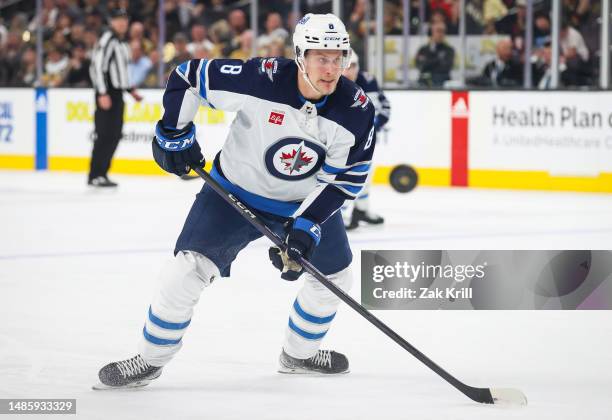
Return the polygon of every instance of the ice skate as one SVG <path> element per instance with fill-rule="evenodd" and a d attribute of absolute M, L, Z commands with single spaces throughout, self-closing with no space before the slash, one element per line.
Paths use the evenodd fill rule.
<path fill-rule="evenodd" d="M 385 219 L 381 216 L 366 210 L 367 211 L 360 210 L 355 208 L 353 212 L 351 224 L 355 224 L 356 225 L 360 222 L 364 222 L 368 224 L 375 225 L 383 224 Z"/>
<path fill-rule="evenodd" d="M 129 359 L 108 364 L 102 368 L 99 372 L 100 383 L 93 386 L 93 390 L 121 389 L 125 389 L 146 386 L 153 380 L 159 377 L 162 371 L 162 367 L 157 367 L 149 365 L 140 355 L 137 355 Z"/>
<path fill-rule="evenodd" d="M 280 364 L 279 373 L 298 374 L 343 374 L 349 372 L 349 365 L 348 360 L 345 355 L 331 350 L 318 350 L 314 356 L 308 359 L 299 359 L 291 357 L 283 350 L 279 359 Z"/>

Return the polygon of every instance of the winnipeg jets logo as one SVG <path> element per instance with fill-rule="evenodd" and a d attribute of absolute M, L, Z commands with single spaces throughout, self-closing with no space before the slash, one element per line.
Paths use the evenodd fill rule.
<path fill-rule="evenodd" d="M 290 153 L 281 152 L 281 160 L 285 166 L 285 170 L 289 172 L 290 176 L 294 172 L 300 172 L 303 166 L 308 166 L 312 162 L 313 158 L 306 155 L 306 152 L 302 151 L 304 147 L 304 142 L 301 142 L 297 149 L 293 149 Z"/>
<path fill-rule="evenodd" d="M 278 61 L 274 58 L 268 58 L 262 60 L 260 68 L 260 73 L 264 74 L 264 73 L 268 75 L 269 80 L 273 82 L 274 74 L 277 72 L 278 68 Z"/>
<path fill-rule="evenodd" d="M 358 90 L 354 96 L 354 100 L 355 102 L 350 106 L 353 107 L 360 107 L 365 110 L 365 108 L 369 102 L 369 98 L 368 97 L 362 89 L 358 89 Z"/>
<path fill-rule="evenodd" d="M 323 146 L 310 140 L 293 137 L 286 137 L 277 141 L 266 150 L 264 159 L 266 168 L 271 175 L 277 178 L 291 181 L 295 181 L 307 178 L 314 175 L 323 165 L 325 158 L 325 150 Z"/>

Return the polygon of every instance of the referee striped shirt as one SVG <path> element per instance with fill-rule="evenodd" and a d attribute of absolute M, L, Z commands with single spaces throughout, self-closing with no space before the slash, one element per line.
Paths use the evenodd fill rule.
<path fill-rule="evenodd" d="M 129 90 L 133 87 L 130 84 L 128 76 L 128 66 L 131 54 L 128 44 L 122 41 L 116 36 L 112 30 L 107 30 L 100 38 L 93 51 L 90 69 L 90 76 L 94 87 L 97 93 L 101 95 L 107 94 L 112 90 Z"/>

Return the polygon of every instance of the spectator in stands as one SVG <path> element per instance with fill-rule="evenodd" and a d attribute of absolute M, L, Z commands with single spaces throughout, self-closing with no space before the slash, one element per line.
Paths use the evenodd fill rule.
<path fill-rule="evenodd" d="M 279 40 L 272 40 L 263 50 L 262 56 L 267 57 L 289 57 L 284 43 Z"/>
<path fill-rule="evenodd" d="M 402 26 L 400 19 L 400 13 L 397 7 L 393 3 L 387 2 L 385 4 L 383 20 L 383 26 L 384 34 L 389 35 L 400 35 L 403 33 Z"/>
<path fill-rule="evenodd" d="M 34 86 L 36 79 L 36 49 L 32 46 L 26 46 L 21 55 L 21 60 L 19 64 L 16 68 L 12 76 L 12 80 L 7 81 L 6 85 L 18 87 L 23 87 Z"/>
<path fill-rule="evenodd" d="M 537 51 L 537 55 L 538 59 L 534 65 L 534 69 L 533 73 L 534 79 L 534 85 L 541 90 L 547 90 L 552 88 L 552 73 L 551 69 L 552 53 L 553 52 L 549 41 L 542 48 Z M 559 88 L 568 85 L 568 78 L 567 67 L 562 59 L 559 65 Z"/>
<path fill-rule="evenodd" d="M 55 5 L 54 0 L 43 0 L 42 5 L 41 15 L 41 19 L 39 19 L 38 15 L 34 15 L 28 27 L 29 31 L 33 32 L 36 31 L 38 26 L 42 25 L 44 34 L 51 33 L 54 29 L 56 24 L 56 20 L 59 12 Z"/>
<path fill-rule="evenodd" d="M 438 9 L 434 9 L 431 13 L 429 25 L 429 29 L 433 25 L 437 23 L 441 23 L 445 24 L 447 29 L 446 32 L 448 34 L 458 34 L 458 18 L 457 13 L 453 14 L 451 18 L 449 19 L 443 10 Z"/>
<path fill-rule="evenodd" d="M 103 16 L 101 12 L 97 9 L 92 9 L 90 13 L 86 14 L 84 20 L 86 28 L 93 31 L 97 34 L 101 33 L 104 25 Z"/>
<path fill-rule="evenodd" d="M 194 49 L 194 50 L 192 54 L 191 54 L 193 59 L 209 59 L 214 58 L 212 54 L 214 50 L 214 46 L 213 49 L 209 49 L 199 46 Z"/>
<path fill-rule="evenodd" d="M 434 10 L 442 13 L 445 18 L 445 22 L 450 21 L 453 14 L 453 10 L 457 5 L 454 0 L 430 0 L 429 3 L 430 10 L 433 12 Z M 430 20 L 431 22 L 431 15 Z"/>
<path fill-rule="evenodd" d="M 224 56 L 223 51 L 227 48 L 232 49 L 227 46 L 231 43 L 232 37 L 232 33 L 228 23 L 226 20 L 219 20 L 211 26 L 210 34 L 211 40 L 215 46 L 215 49 L 213 53 L 213 57 L 220 57 Z"/>
<path fill-rule="evenodd" d="M 222 51 L 223 56 L 229 57 L 233 51 L 240 48 L 240 36 L 247 28 L 247 23 L 246 14 L 240 9 L 235 9 L 230 12 L 228 16 L 228 20 L 229 26 L 231 33 L 231 37 L 230 42 L 226 43 L 226 44 Z"/>
<path fill-rule="evenodd" d="M 483 12 L 483 0 L 466 0 L 465 3 L 466 31 L 467 35 L 481 35 L 486 25 Z"/>
<path fill-rule="evenodd" d="M 208 39 L 207 34 L 206 26 L 201 23 L 194 23 L 191 28 L 190 34 L 191 36 L 191 42 L 187 46 L 187 50 L 194 58 L 198 49 L 207 51 L 209 55 L 213 52 L 215 45 Z"/>
<path fill-rule="evenodd" d="M 187 45 L 188 41 L 187 37 L 184 33 L 180 32 L 174 35 L 173 40 L 174 53 L 173 57 L 170 61 L 166 63 L 165 70 L 165 78 L 166 80 L 170 73 L 176 67 L 182 63 L 191 59 L 192 57 L 187 49 Z"/>
<path fill-rule="evenodd" d="M 96 43 L 98 39 L 96 32 L 92 30 L 86 29 L 84 35 L 84 42 L 86 50 L 86 54 L 87 58 L 91 59 L 91 55 Z"/>
<path fill-rule="evenodd" d="M 1 16 L 0 17 L 0 52 L 3 47 L 5 42 L 6 42 L 6 38 L 8 33 L 8 30 L 4 24 L 4 22 Z"/>
<path fill-rule="evenodd" d="M 47 54 L 47 59 L 44 66 L 44 73 L 42 79 L 43 85 L 50 87 L 58 87 L 62 85 L 65 77 L 69 69 L 69 60 L 64 50 L 55 46 L 51 46 Z"/>
<path fill-rule="evenodd" d="M 257 40 L 257 45 L 258 49 L 262 49 L 266 48 L 269 44 L 275 40 L 279 40 L 284 43 L 287 39 L 289 35 L 288 31 L 283 27 L 283 22 L 282 18 L 280 14 L 276 12 L 272 12 L 267 15 L 265 23 L 265 33 L 259 36 Z"/>
<path fill-rule="evenodd" d="M 68 40 L 71 45 L 75 45 L 79 43 L 85 43 L 85 27 L 82 23 L 76 22 L 71 27 L 67 36 Z"/>
<path fill-rule="evenodd" d="M 59 30 L 55 30 L 57 31 L 54 31 L 51 39 L 49 45 L 49 47 L 54 47 L 57 49 L 68 49 L 71 47 L 70 46 L 65 35 L 64 35 L 63 31 Z"/>
<path fill-rule="evenodd" d="M 580 32 L 571 26 L 567 21 L 563 21 L 560 33 L 560 44 L 561 50 L 566 59 L 572 59 L 575 57 L 586 63 L 589 59 L 589 51 Z"/>
<path fill-rule="evenodd" d="M 71 31 L 72 23 L 73 25 L 72 18 L 67 14 L 60 14 L 57 20 L 57 24 L 55 29 L 56 33 L 57 31 L 61 31 L 65 37 L 69 37 Z"/>
<path fill-rule="evenodd" d="M 142 86 L 149 88 L 158 88 L 164 85 L 159 83 L 158 74 L 158 68 L 160 60 L 160 56 L 158 51 L 155 49 L 148 54 L 148 56 L 151 62 L 151 68 L 146 76 Z"/>
<path fill-rule="evenodd" d="M 469 80 L 468 84 L 479 86 L 483 86 L 499 88 L 521 87 L 523 82 L 523 68 L 518 57 L 513 50 L 513 44 L 511 39 L 502 39 L 496 43 L 496 58 L 490 62 L 486 64 L 480 76 L 476 78 Z"/>
<path fill-rule="evenodd" d="M 55 7 L 61 20 L 61 16 L 68 16 L 71 21 L 81 20 L 83 15 L 82 8 L 78 5 L 74 3 L 78 3 L 77 2 L 69 0 L 54 0 Z"/>
<path fill-rule="evenodd" d="M 210 5 L 206 7 L 202 15 L 203 23 L 209 27 L 211 27 L 215 23 L 220 20 L 225 20 L 228 14 L 228 9 L 223 0 L 211 0 Z"/>
<path fill-rule="evenodd" d="M 353 48 L 360 59 L 365 56 L 364 51 L 364 41 L 367 30 L 367 23 L 365 19 L 366 2 L 369 0 L 356 0 L 351 13 L 347 27 L 350 37 L 351 47 Z M 362 60 L 360 64 L 362 67 L 366 65 Z"/>
<path fill-rule="evenodd" d="M 245 61 L 249 59 L 252 55 L 253 39 L 253 32 L 250 30 L 245 30 L 240 36 L 240 48 L 234 51 L 230 54 L 229 58 L 235 59 L 239 59 Z"/>
<path fill-rule="evenodd" d="M 569 23 L 574 27 L 580 29 L 582 25 L 586 23 L 589 18 L 591 14 L 591 0 L 563 0 L 563 10 L 567 15 L 569 19 Z"/>
<path fill-rule="evenodd" d="M 487 34 L 491 34 L 496 33 L 495 23 L 499 20 L 505 17 L 508 13 L 508 9 L 502 0 L 484 0 L 483 9 L 483 16 L 485 24 L 484 33 Z"/>
<path fill-rule="evenodd" d="M 71 57 L 67 74 L 64 81 L 64 86 L 77 87 L 90 87 L 91 85 L 89 70 L 91 62 L 86 55 L 86 48 L 84 43 L 77 43 L 71 47 Z"/>
<path fill-rule="evenodd" d="M 589 51 L 581 34 L 566 21 L 563 20 L 560 33 L 560 45 L 562 58 L 567 68 L 567 77 L 568 85 L 581 86 L 589 85 L 593 83 L 589 61 Z"/>
<path fill-rule="evenodd" d="M 131 85 L 135 87 L 141 87 L 150 71 L 152 67 L 152 63 L 149 57 L 146 54 L 145 56 L 141 40 L 134 39 L 129 42 L 131 53 L 131 60 L 128 66 L 128 73 Z"/>
<path fill-rule="evenodd" d="M 421 86 L 430 86 L 439 87 L 443 86 L 446 81 L 450 80 L 450 74 L 454 61 L 455 50 L 445 42 L 446 26 L 442 23 L 435 23 L 431 29 L 431 36 L 429 42 L 418 50 L 416 57 L 416 65 L 420 72 L 418 81 Z"/>
<path fill-rule="evenodd" d="M 16 31 L 9 31 L 6 38 L 2 51 L 2 55 L 4 59 L 0 64 L 2 65 L 3 69 L 2 69 L 4 84 L 9 84 L 14 78 L 18 71 L 21 61 L 21 57 L 24 47 L 21 35 L 21 33 Z"/>
<path fill-rule="evenodd" d="M 145 25 L 141 22 L 133 21 L 130 26 L 129 33 L 129 37 L 130 41 L 136 40 L 140 42 L 143 52 L 147 54 L 156 47 L 156 46 L 149 37 L 145 36 L 146 34 Z"/>
<path fill-rule="evenodd" d="M 513 41 L 514 49 L 521 53 L 524 51 L 524 38 L 526 26 L 526 0 L 516 0 L 515 7 L 507 15 L 495 22 L 495 29 L 497 33 L 510 35 Z"/>
<path fill-rule="evenodd" d="M 539 12 L 534 14 L 534 31 L 533 36 L 534 40 L 534 44 L 536 48 L 540 48 L 551 41 L 551 24 L 549 15 L 545 12 Z"/>

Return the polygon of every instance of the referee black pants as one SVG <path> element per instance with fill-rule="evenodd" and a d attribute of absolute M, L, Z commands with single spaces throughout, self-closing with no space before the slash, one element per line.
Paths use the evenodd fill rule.
<path fill-rule="evenodd" d="M 111 164 L 112 159 L 122 135 L 124 106 L 123 95 L 123 91 L 113 91 L 109 92 L 112 103 L 110 109 L 104 110 L 99 107 L 98 100 L 98 96 L 96 93 L 96 108 L 94 118 L 96 136 L 94 142 L 90 165 L 89 180 L 101 176 L 106 176 Z"/>

